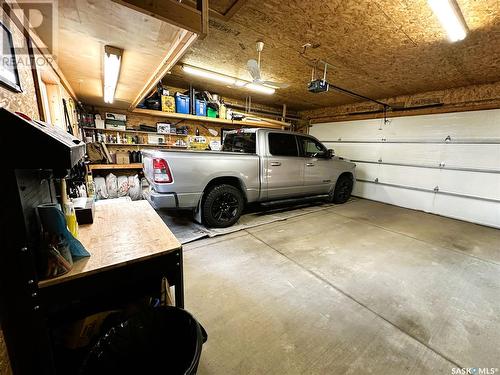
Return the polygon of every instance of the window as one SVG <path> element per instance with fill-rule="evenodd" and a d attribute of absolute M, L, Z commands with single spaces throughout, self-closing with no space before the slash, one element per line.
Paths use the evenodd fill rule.
<path fill-rule="evenodd" d="M 300 141 L 304 156 L 307 157 L 326 158 L 328 154 L 326 148 L 319 142 L 311 138 L 304 137 L 300 137 Z"/>
<path fill-rule="evenodd" d="M 225 136 L 222 151 L 229 152 L 236 152 L 256 154 L 256 136 L 255 132 L 251 133 L 246 133 L 242 132 L 240 133 L 230 133 Z"/>
<path fill-rule="evenodd" d="M 276 156 L 298 156 L 298 152 L 296 138 L 294 135 L 283 133 L 269 133 L 269 150 L 271 155 Z"/>

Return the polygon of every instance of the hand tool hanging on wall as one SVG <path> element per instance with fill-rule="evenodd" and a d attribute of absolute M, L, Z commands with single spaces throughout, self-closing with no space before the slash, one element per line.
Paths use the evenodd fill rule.
<path fill-rule="evenodd" d="M 63 103 L 64 113 L 65 121 L 68 133 L 69 133 L 72 135 L 74 135 L 73 130 L 70 119 L 68 111 L 67 106 L 66 100 L 64 98 L 62 99 Z"/>

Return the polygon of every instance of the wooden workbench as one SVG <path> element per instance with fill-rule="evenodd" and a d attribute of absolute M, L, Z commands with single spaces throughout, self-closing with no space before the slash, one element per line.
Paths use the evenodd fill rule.
<path fill-rule="evenodd" d="M 152 207 L 146 200 L 136 201 L 131 201 L 123 199 L 96 202 L 94 224 L 80 225 L 79 230 L 79 240 L 92 256 L 75 261 L 72 270 L 59 277 L 38 282 L 39 289 L 99 273 L 108 272 L 111 268 L 123 267 L 181 249 L 181 245 Z"/>
<path fill-rule="evenodd" d="M 52 374 L 56 372 L 55 367 L 66 357 L 53 347 L 53 342 L 49 338 L 54 329 L 99 312 L 125 308 L 131 304 L 139 306 L 151 297 L 160 298 L 162 279 L 166 277 L 170 285 L 175 288 L 175 306 L 184 308 L 182 246 L 147 201 L 133 201 L 122 199 L 106 201 L 100 201 L 96 204 L 93 224 L 81 225 L 79 229 L 79 239 L 92 256 L 75 261 L 71 271 L 59 277 L 38 282 L 37 292 L 33 296 L 40 319 L 37 335 L 42 339 L 48 340 L 49 344 L 39 348 L 41 357 L 48 359 L 49 363 L 45 365 L 43 374 Z"/>
<path fill-rule="evenodd" d="M 79 239 L 92 256 L 75 261 L 71 271 L 59 277 L 39 282 L 34 298 L 39 305 L 35 306 L 40 315 L 39 332 L 40 340 L 51 336 L 50 332 L 57 328 L 99 312 L 125 308 L 131 304 L 144 303 L 149 297 L 160 298 L 162 279 L 166 277 L 170 285 L 175 288 L 175 306 L 184 308 L 182 246 L 147 201 L 132 201 L 121 199 L 97 202 L 95 209 L 94 224 L 79 226 Z M 39 349 L 43 358 L 48 358 L 47 371 L 42 373 L 53 374 L 55 366 L 65 357 L 49 344 Z"/>

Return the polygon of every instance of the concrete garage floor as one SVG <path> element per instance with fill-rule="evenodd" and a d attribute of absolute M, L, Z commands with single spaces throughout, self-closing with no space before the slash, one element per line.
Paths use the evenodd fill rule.
<path fill-rule="evenodd" d="M 204 348 L 198 374 L 436 374 L 451 374 L 454 367 L 500 368 L 500 231 L 485 227 L 366 200 L 356 201 L 326 210 L 212 239 L 198 241 L 185 246 L 186 306 L 206 327 L 210 338 Z"/>

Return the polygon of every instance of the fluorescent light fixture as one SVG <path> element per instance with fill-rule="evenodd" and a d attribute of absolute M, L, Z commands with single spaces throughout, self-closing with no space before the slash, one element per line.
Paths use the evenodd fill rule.
<path fill-rule="evenodd" d="M 236 80 L 235 85 L 237 87 L 243 87 L 247 85 L 249 83 L 241 80 Z"/>
<path fill-rule="evenodd" d="M 231 77 L 221 74 L 213 72 L 203 69 L 186 65 L 183 65 L 183 70 L 187 73 L 209 79 L 217 81 L 223 83 L 231 85 L 235 85 L 236 83 L 236 78 Z"/>
<path fill-rule="evenodd" d="M 238 88 L 242 88 L 246 89 L 260 93 L 270 95 L 275 93 L 275 89 L 258 84 L 243 80 L 237 78 L 200 68 L 187 65 L 183 65 L 182 68 L 186 73 L 194 75 L 212 80 L 226 84 Z"/>
<path fill-rule="evenodd" d="M 249 83 L 244 87 L 246 88 L 253 91 L 265 94 L 270 95 L 275 93 L 275 89 L 270 87 L 268 87 L 258 84 L 253 83 Z"/>
<path fill-rule="evenodd" d="M 109 46 L 105 46 L 104 61 L 104 99 L 105 103 L 113 103 L 117 84 L 120 72 L 121 61 L 122 57 L 123 50 L 118 48 Z"/>
<path fill-rule="evenodd" d="M 447 34 L 450 42 L 454 42 L 462 40 L 467 36 L 467 27 L 461 11 L 455 0 L 428 0 L 429 5 Z"/>

